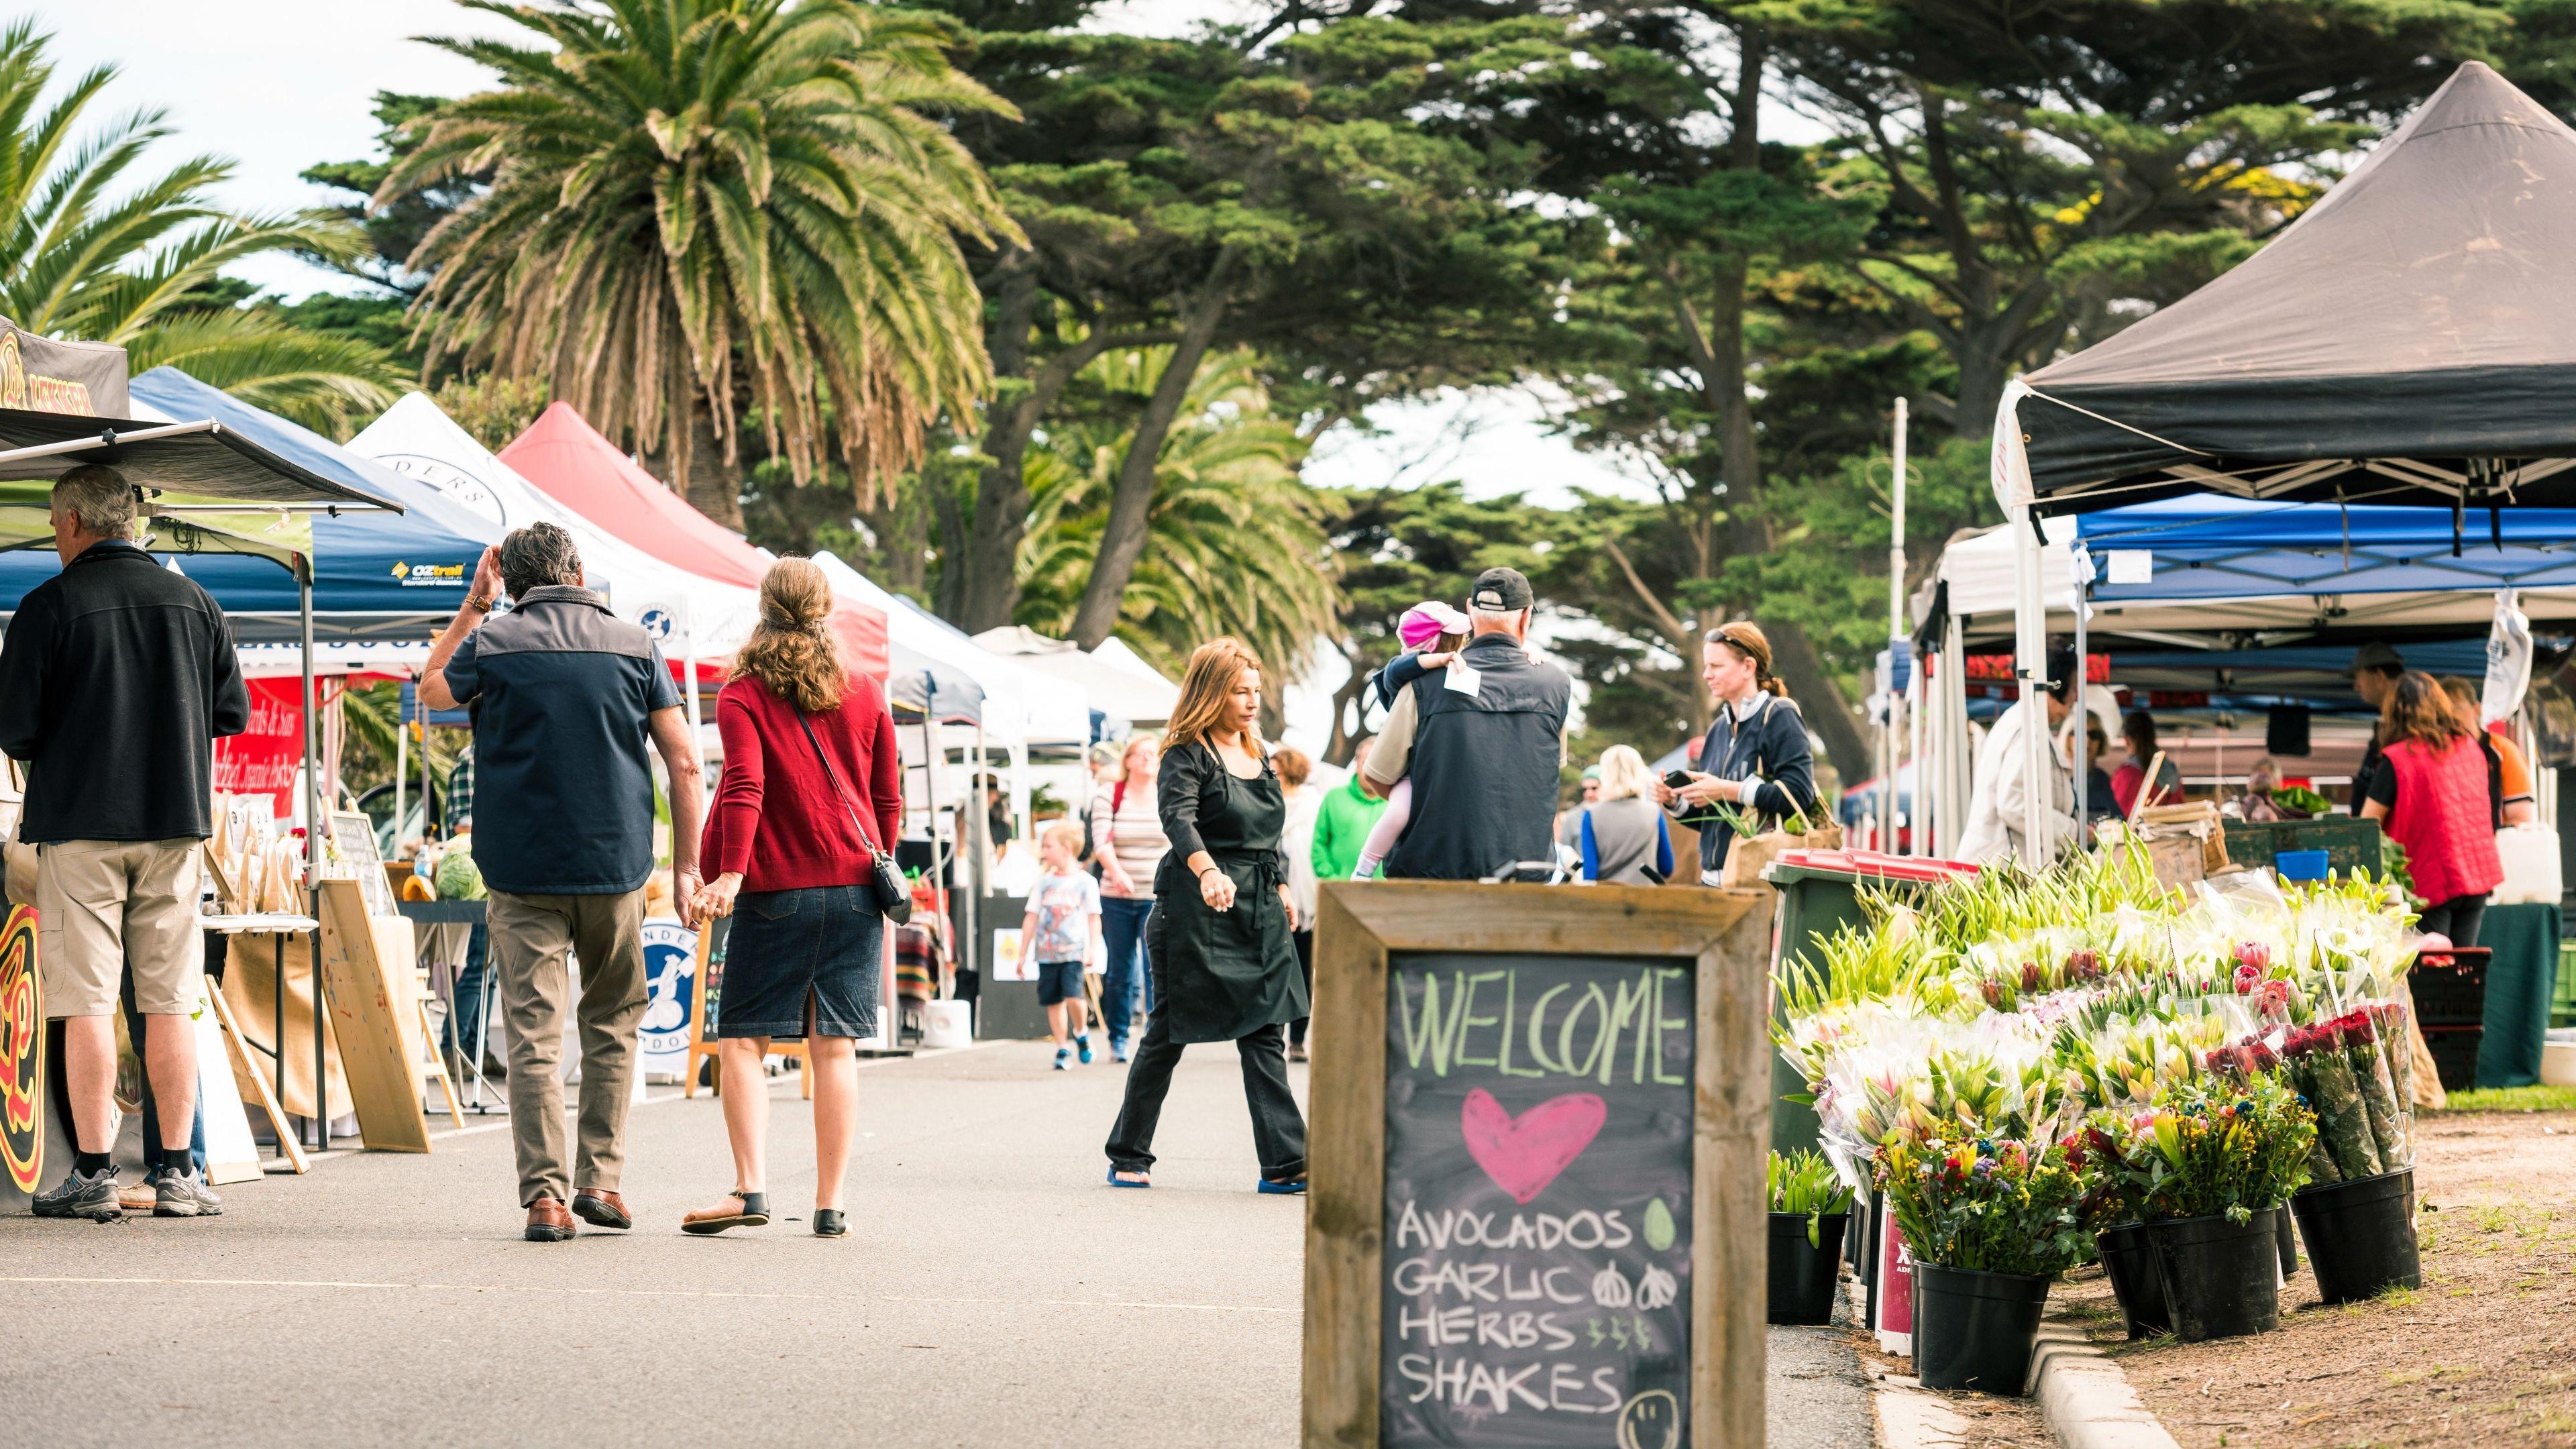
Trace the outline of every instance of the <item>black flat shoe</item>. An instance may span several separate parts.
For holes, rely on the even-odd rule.
[[[735,1227],[764,1226],[770,1221],[765,1192],[736,1192],[731,1193],[715,1208],[694,1210],[684,1215],[682,1231],[692,1235],[714,1235]],[[742,1205],[739,1212],[728,1212],[721,1203],[738,1202]]]
[[[818,1208],[813,1212],[812,1231],[816,1237],[835,1238],[848,1236],[848,1229],[845,1214],[843,1210]]]

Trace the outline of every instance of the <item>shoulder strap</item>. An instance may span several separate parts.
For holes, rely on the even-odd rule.
[[[791,703],[791,707],[833,786],[835,792],[861,836],[863,842],[872,854],[882,854],[839,779],[835,769],[819,742],[804,711]]]

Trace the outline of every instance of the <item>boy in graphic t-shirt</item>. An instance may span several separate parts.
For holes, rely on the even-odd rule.
[[[1045,872],[1030,895],[1022,929],[1024,950],[1036,959],[1039,1000],[1045,1010],[1056,1049],[1054,1066],[1059,1072],[1068,1069],[1068,1035],[1083,1064],[1094,1060],[1087,1032],[1086,999],[1083,978],[1087,963],[1101,951],[1101,899],[1095,879],[1077,865],[1083,835],[1075,825],[1059,822],[1045,829],[1039,855]]]

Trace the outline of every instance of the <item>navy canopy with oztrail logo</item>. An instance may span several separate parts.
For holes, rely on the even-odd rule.
[[[176,419],[213,419],[310,473],[395,501],[406,511],[398,515],[376,510],[316,513],[312,518],[315,626],[317,639],[417,638],[450,618],[467,591],[484,547],[498,542],[502,530],[436,489],[347,451],[296,424],[243,402],[166,365],[131,379],[133,405]],[[298,634],[298,587],[290,572],[267,559],[225,553],[179,557],[177,566],[211,592],[233,620],[242,643],[291,641]],[[18,599],[61,567],[49,548],[0,554],[0,612],[14,612]]]

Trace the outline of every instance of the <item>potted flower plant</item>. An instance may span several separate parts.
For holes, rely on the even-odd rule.
[[[2132,1340],[2172,1332],[2171,1317],[2145,1226],[2140,1218],[2150,1173],[2127,1128],[2130,1114],[2109,1108],[2091,1113],[2082,1128],[2060,1142],[2081,1186],[2079,1218],[2095,1232],[2096,1251],[2124,1317],[2127,1336]]]
[[[1840,1257],[1853,1195],[1821,1152],[1802,1149],[1789,1153],[1771,1152],[1769,1166],[1768,1323],[1819,1325],[1830,1322]]]
[[[2273,1215],[2306,1179],[2316,1119],[2297,1094],[2270,1074],[2206,1077],[2170,1084],[2158,1092],[2152,1110],[2132,1117],[2128,1159],[2146,1171],[2140,1207],[2176,1335],[2187,1341],[2264,1332],[2278,1326],[2280,1274]]]
[[[2077,1214],[2081,1186],[2062,1149],[2043,1138],[2035,1142],[1960,1134],[1891,1138],[1877,1152],[1877,1180],[1914,1260],[1914,1354],[1919,1381],[1927,1389],[1972,1389],[2017,1396],[2024,1390],[2051,1279],[2081,1258],[2087,1245]]]

